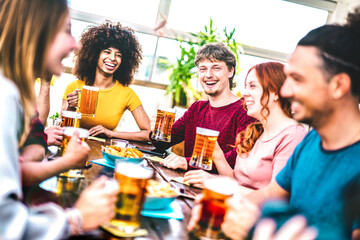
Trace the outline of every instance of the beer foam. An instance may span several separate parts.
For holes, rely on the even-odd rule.
[[[166,111],[167,112],[176,113],[176,109],[175,109],[168,107],[163,106],[159,106],[158,109],[159,110]]]
[[[144,179],[148,179],[152,177],[153,175],[153,169],[151,168],[146,168],[138,164],[132,163],[128,163],[121,160],[117,160],[116,162],[115,171],[116,172],[131,178]]]
[[[196,133],[199,134],[209,136],[217,137],[219,135],[219,131],[209,129],[198,127],[196,129]]]
[[[89,130],[81,128],[68,127],[64,127],[63,130],[64,135],[69,136],[73,136],[74,132],[77,131],[79,132],[79,138],[88,138],[89,134]]]
[[[228,177],[222,177],[218,176],[220,177],[215,177],[207,179],[204,182],[204,186],[205,188],[223,195],[233,195],[238,188],[237,188],[238,184],[235,180]]]
[[[85,85],[81,88],[93,91],[99,91],[99,89],[100,88],[91,86]]]
[[[62,115],[63,117],[72,118],[81,119],[81,114],[80,112],[70,111],[62,111]]]

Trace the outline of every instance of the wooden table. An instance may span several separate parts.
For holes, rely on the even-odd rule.
[[[26,203],[30,205],[38,205],[45,202],[54,202],[65,208],[68,207],[72,207],[82,190],[88,186],[94,179],[101,175],[113,176],[113,169],[101,166],[93,163],[91,168],[84,170],[84,179],[65,179],[62,181],[69,181],[63,183],[62,189],[60,193],[49,192],[37,186],[25,191]],[[189,239],[189,235],[186,228],[191,214],[191,209],[194,203],[189,199],[180,197],[175,200],[180,206],[184,215],[184,219],[180,221],[175,219],[162,219],[158,218],[142,217],[141,222],[141,228],[148,229],[149,235],[145,237],[137,237],[134,239]],[[168,169],[162,166],[158,163],[152,163],[151,165],[155,170],[157,174],[155,176],[158,181],[169,181],[171,178],[184,175],[184,171]],[[88,140],[88,143],[91,148],[89,160],[93,160],[103,158],[100,146],[109,144],[109,140],[105,143],[92,140]],[[71,239],[117,239],[114,236],[100,229],[83,236],[72,237]],[[200,189],[188,187],[181,184],[170,182],[177,187],[181,187],[192,194],[201,192]],[[144,149],[151,150],[153,147],[147,143],[137,142],[132,142],[130,143]]]

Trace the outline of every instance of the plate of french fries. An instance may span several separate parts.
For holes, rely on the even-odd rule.
[[[135,148],[129,148],[131,147],[124,148],[117,146],[113,145],[109,145],[111,146],[102,147],[102,153],[104,157],[108,162],[112,162],[114,165],[116,159],[121,159],[125,161],[129,161],[138,163],[142,162],[144,158],[144,154],[142,152]]]
[[[151,179],[149,179],[147,185],[146,190],[147,190],[145,203],[144,204],[143,209],[148,210],[158,210],[168,208],[170,205],[178,195],[178,191],[170,184],[166,182],[161,182],[161,183],[155,180]]]

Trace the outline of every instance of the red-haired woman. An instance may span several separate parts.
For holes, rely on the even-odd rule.
[[[248,115],[257,119],[258,122],[250,124],[245,131],[239,133],[236,140],[236,144],[238,155],[234,169],[231,168],[227,162],[221,149],[217,147],[214,153],[214,162],[218,170],[219,174],[235,177],[243,189],[244,194],[264,187],[270,183],[284,166],[295,148],[301,141],[307,133],[307,130],[301,125],[291,118],[290,102],[280,96],[280,89],[286,77],[283,71],[284,65],[276,62],[269,62],[256,65],[249,70],[245,80],[245,90],[243,94]],[[210,176],[203,171],[199,170],[186,173],[184,180],[197,186],[201,186],[204,179]]]

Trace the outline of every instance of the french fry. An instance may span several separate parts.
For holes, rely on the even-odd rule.
[[[149,179],[147,185],[147,191],[148,195],[155,197],[173,197],[178,195],[178,194],[175,188],[172,187],[169,183],[163,182],[161,183],[152,179]]]
[[[134,148],[122,148],[118,146],[110,145],[112,146],[102,147],[102,148],[106,153],[117,156],[121,157],[134,158],[139,158],[143,157],[143,153],[140,151]]]

